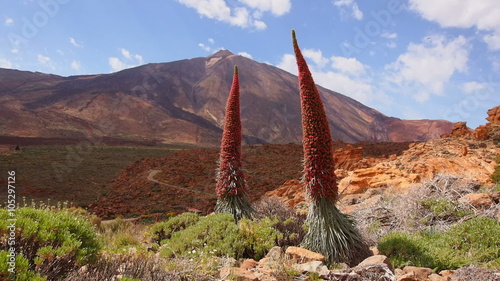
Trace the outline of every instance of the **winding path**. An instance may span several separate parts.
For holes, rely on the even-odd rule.
[[[201,191],[196,190],[194,189],[190,189],[188,188],[175,185],[168,184],[157,180],[155,178],[156,175],[162,171],[160,170],[150,170],[148,176],[147,175],[147,180],[166,186],[171,188],[178,189],[183,191],[192,192],[205,195],[208,196],[214,197],[215,199],[216,195],[213,193],[208,193]]]

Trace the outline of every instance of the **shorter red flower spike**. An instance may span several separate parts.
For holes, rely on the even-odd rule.
[[[292,37],[294,50],[298,67],[298,76],[300,92],[302,116],[303,138],[304,168],[304,173],[303,180],[306,186],[307,192],[313,201],[322,198],[327,198],[336,201],[338,198],[338,189],[334,172],[333,148],[332,147],[333,142],[331,136],[329,125],[320,95],[307,64],[298,45],[294,30],[292,30]]]
[[[216,190],[218,198],[224,198],[228,196],[232,196],[243,195],[246,189],[243,170],[242,171],[241,150],[241,144],[242,138],[240,112],[240,101],[238,69],[235,65],[234,70],[233,81],[226,107],[226,112],[224,128],[221,144],[221,148],[217,178]]]

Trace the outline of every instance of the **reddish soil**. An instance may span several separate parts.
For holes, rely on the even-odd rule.
[[[219,150],[214,148],[183,149],[162,159],[145,159],[131,164],[127,167],[116,177],[108,195],[95,204],[90,205],[90,209],[100,216],[105,217],[113,217],[120,214],[130,216],[153,213],[184,212],[189,208],[195,208],[207,213],[212,211],[216,201],[215,190],[215,173]],[[289,179],[300,179],[302,167],[302,147],[296,144],[276,145],[265,144],[247,146],[243,147],[243,163],[245,171],[249,197],[250,201],[255,201],[268,191],[275,189]],[[393,154],[399,155],[408,148],[409,143],[370,143],[366,142],[352,145],[363,147],[363,157],[384,158]],[[336,142],[334,148],[346,147],[345,143]],[[153,180],[150,175],[155,169],[162,172],[154,173]]]

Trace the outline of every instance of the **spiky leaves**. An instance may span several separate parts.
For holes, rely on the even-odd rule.
[[[216,178],[216,192],[218,198],[215,209],[215,213],[231,213],[237,221],[243,217],[251,217],[252,209],[246,198],[246,185],[242,168],[241,153],[241,144],[242,138],[240,112],[240,101],[238,68],[235,65],[232,85],[227,102],[224,129],[221,144],[221,148],[219,160],[219,165]]]
[[[293,46],[298,67],[301,104],[303,136],[304,169],[303,180],[307,193],[311,200],[308,216],[306,220],[308,231],[301,245],[306,248],[323,254],[329,262],[349,262],[362,251],[366,248],[360,235],[356,229],[351,218],[347,215],[342,213],[336,208],[335,203],[338,198],[338,190],[335,177],[331,135],[329,125],[321,98],[310,71],[298,45],[294,30],[292,30]]]

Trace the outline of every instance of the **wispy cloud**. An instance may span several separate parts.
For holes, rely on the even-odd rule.
[[[3,23],[7,26],[12,26],[14,23],[14,19],[10,18],[6,18],[5,22]]]
[[[73,60],[70,65],[72,67],[70,68],[76,71],[80,71],[81,69],[81,63],[79,61]]]
[[[74,38],[70,37],[69,40],[70,43],[74,46],[80,48],[84,47],[83,46],[77,42]]]
[[[9,68],[9,69],[13,68],[13,63],[10,61],[6,59],[2,58],[0,58],[0,68]]]
[[[472,82],[468,82],[464,83],[463,88],[465,93],[467,94],[471,94],[477,91],[478,91],[482,90],[486,88],[486,86],[485,84],[474,81],[470,81]]]
[[[252,55],[246,52],[238,52],[238,55],[251,59],[253,58]]]
[[[350,12],[350,15],[357,20],[362,20],[363,18],[363,14],[361,10],[359,8],[357,4],[354,0],[337,0],[332,3],[340,9],[342,13],[347,14]]]
[[[120,51],[122,56],[121,60],[119,57],[109,57],[108,59],[108,63],[110,66],[113,72],[119,71],[124,69],[138,66],[144,64],[144,61],[142,55],[138,54],[133,54],[128,50],[120,47]]]

